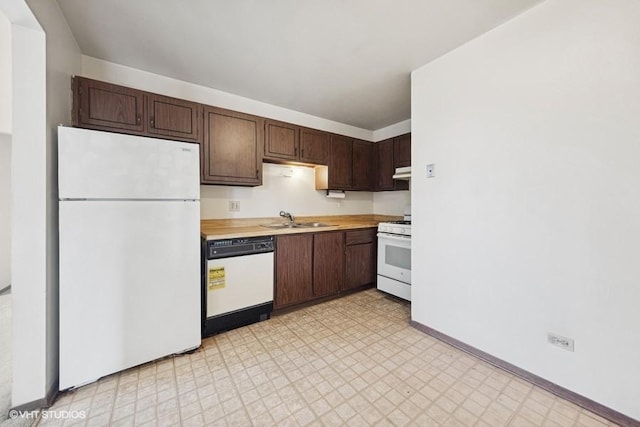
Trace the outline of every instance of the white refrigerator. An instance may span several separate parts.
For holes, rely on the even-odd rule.
[[[186,143],[66,127],[58,127],[59,233],[59,389],[63,390],[92,382],[104,376],[172,354],[184,352],[198,347],[201,342],[201,316],[199,202],[199,145]]]

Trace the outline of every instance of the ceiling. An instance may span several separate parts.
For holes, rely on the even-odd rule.
[[[57,0],[83,54],[231,93],[372,131],[410,118],[410,72],[535,5],[542,0],[186,0]]]

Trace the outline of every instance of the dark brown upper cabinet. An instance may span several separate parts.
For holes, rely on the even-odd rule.
[[[153,94],[146,94],[146,121],[148,133],[156,136],[189,142],[200,142],[202,139],[202,127],[203,123],[202,114],[202,105],[194,102]]]
[[[144,134],[144,92],[138,90],[80,77],[74,77],[72,81],[73,97],[73,103],[72,118],[74,126],[79,127],[116,132],[122,132],[132,134]]]
[[[291,124],[270,120],[265,120],[265,133],[264,158],[284,161],[288,160],[295,161],[299,159],[299,127]]]
[[[368,191],[373,191],[373,144],[367,141],[353,140],[353,145],[352,190]]]
[[[396,168],[401,167],[406,167],[411,166],[411,133],[408,133],[394,138],[394,163]]]
[[[300,162],[321,165],[326,165],[328,162],[328,156],[330,136],[328,133],[307,128],[300,128]]]
[[[394,180],[393,176],[395,172],[394,150],[394,138],[390,138],[376,143],[374,145],[375,181],[374,191],[382,191],[405,190],[409,189],[408,181]]]
[[[265,140],[264,161],[285,162],[326,165],[328,157],[329,133],[306,128],[283,122],[271,120],[265,120]]]
[[[347,190],[352,190],[353,151],[353,140],[347,137],[339,135],[331,135],[330,140],[329,162],[328,169],[328,189]]]
[[[202,170],[202,184],[238,185],[243,186],[257,186],[262,184],[262,155],[264,139],[264,119],[250,115],[214,107],[204,107],[204,139],[201,152]]]
[[[190,142],[202,142],[203,128],[202,104],[155,94],[95,80],[75,76],[72,81],[73,95],[73,126],[108,131]]]
[[[315,182],[316,190],[339,190],[372,191],[374,187],[374,173],[373,169],[376,165],[374,161],[374,145],[367,141],[353,139],[338,135],[331,135],[329,152],[328,167],[316,167],[315,174]]]
[[[318,165],[316,169],[316,189],[375,191],[408,190],[408,182],[391,179],[396,167],[410,166],[411,162],[411,133],[374,144],[343,136],[278,121],[203,105],[197,103],[76,76],[72,80],[73,104],[72,115],[73,125],[77,127],[176,140],[201,144],[201,175],[203,184],[253,186],[262,185],[262,161]]]

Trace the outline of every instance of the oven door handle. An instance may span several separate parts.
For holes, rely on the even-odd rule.
[[[406,242],[410,242],[411,240],[411,236],[404,237],[402,236],[379,233],[378,232],[377,237],[387,239],[393,240]]]

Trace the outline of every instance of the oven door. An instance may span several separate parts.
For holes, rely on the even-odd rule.
[[[383,233],[378,233],[378,275],[384,276],[395,280],[409,284],[411,283],[411,236],[392,235]]]

